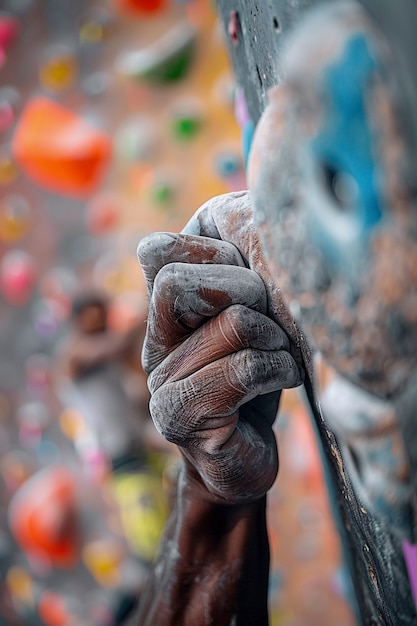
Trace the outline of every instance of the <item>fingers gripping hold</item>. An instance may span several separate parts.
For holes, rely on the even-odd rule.
[[[140,241],[137,251],[138,258],[144,274],[149,297],[151,297],[155,278],[162,267],[171,263],[210,264],[232,265],[245,267],[245,263],[237,248],[230,243],[206,237],[183,234],[163,233],[150,234]]]
[[[203,367],[185,378],[164,384],[157,389],[151,398],[150,409],[157,428],[165,438],[183,448],[187,456],[198,466],[202,477],[211,491],[227,494],[231,497],[238,497],[236,492],[238,488],[242,490],[240,498],[253,494],[252,487],[248,489],[248,479],[258,486],[257,496],[264,494],[265,474],[275,473],[276,467],[270,467],[271,458],[274,459],[275,441],[267,416],[259,416],[251,423],[239,416],[239,408],[260,394],[264,394],[301,383],[299,371],[291,356],[283,350],[262,351],[249,348],[235,352]],[[264,465],[258,458],[264,459]],[[246,460],[250,469],[246,469]]]
[[[271,427],[275,417],[281,389],[298,385],[302,382],[300,372],[289,352],[288,337],[266,313],[270,304],[263,279],[247,267],[236,247],[217,238],[217,230],[206,237],[199,236],[203,225],[201,213],[195,234],[173,235],[162,232],[145,238],[138,247],[138,255],[144,272],[150,300],[147,334],[142,353],[144,369],[150,374],[149,385],[152,395],[150,409],[156,426],[166,439],[179,445],[183,454],[201,479],[205,495],[223,502],[242,502],[261,497],[268,490],[276,476],[278,464],[275,436]]]
[[[209,452],[213,450],[211,443],[215,430],[223,432],[215,435],[216,445],[222,445],[227,441],[236,425],[238,417],[236,413],[240,406],[248,402],[258,395],[296,386],[301,382],[299,371],[292,357],[286,352],[281,350],[268,352],[251,349],[245,349],[231,354],[205,366],[187,377],[164,384],[153,393],[150,403],[151,414],[158,429],[168,440],[184,447],[198,443]]]
[[[267,296],[262,279],[254,272],[242,267],[223,265],[203,265],[176,263],[171,263],[160,270],[155,280],[149,310],[147,333],[142,354],[142,361],[145,369],[149,374],[175,348],[205,322],[233,304],[240,304],[258,311],[266,312]]]
[[[247,348],[252,348],[260,350],[287,350],[289,346],[287,337],[280,327],[272,320],[261,313],[240,305],[232,305],[223,311],[216,317],[211,319],[198,329],[169,355],[150,375],[148,381],[149,388],[152,394],[164,383],[182,379],[211,363],[231,353]]]

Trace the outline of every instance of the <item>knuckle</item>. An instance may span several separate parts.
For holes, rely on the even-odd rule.
[[[259,352],[249,349],[245,349],[233,355],[229,362],[229,368],[228,377],[233,387],[240,389],[245,392],[258,384],[259,379],[262,379],[263,373],[265,370],[265,365],[263,361],[262,356]]]
[[[302,381],[300,371],[289,353],[283,350],[267,352],[261,350],[245,349],[237,353],[230,359],[228,375],[230,383],[235,389],[239,389],[244,394],[261,394],[279,389],[290,388],[300,385]]]
[[[167,254],[170,250],[175,237],[169,233],[161,232],[156,232],[145,236],[140,241],[137,247],[137,256],[140,263],[144,265],[154,264],[158,261],[158,265],[162,263],[164,258],[166,258]]]
[[[163,385],[152,395],[149,406],[151,416],[158,432],[168,441],[182,447],[188,447],[194,438],[194,432],[191,425],[192,419],[190,421],[190,407],[184,405],[182,400],[180,387],[182,380],[178,383],[174,383]]]
[[[250,310],[243,305],[239,304],[234,304],[226,309],[226,314],[230,322],[237,328],[243,328],[247,323],[249,315]]]
[[[249,309],[242,305],[238,304],[234,304],[226,309],[223,314],[225,327],[232,337],[237,338],[243,344],[243,339],[250,331]]]
[[[172,414],[164,409],[167,403],[166,394],[162,393],[157,393],[151,397],[149,408],[155,426],[158,431],[167,441],[178,444],[177,432],[175,427],[174,427]]]
[[[154,303],[158,298],[167,299],[172,298],[175,294],[178,284],[178,271],[175,263],[169,263],[161,268],[155,277],[154,288]]]
[[[302,383],[302,376],[300,371],[294,360],[287,351],[282,350],[276,353],[276,361],[275,368],[277,372],[277,376],[279,376],[281,380],[283,388],[290,388],[298,386]]]
[[[181,302],[180,309],[184,306],[185,301],[189,299],[193,300],[201,287],[201,266],[193,264],[178,262],[171,262],[161,268],[155,277],[153,295],[151,305],[157,311],[161,302],[169,302],[174,311],[177,305]]]
[[[226,310],[224,327],[229,334],[231,343],[236,344],[237,339],[241,346],[257,348],[263,350],[276,350],[289,347],[289,342],[283,330],[273,320],[259,312],[242,305],[233,305]]]
[[[163,361],[151,371],[148,377],[147,382],[148,388],[151,394],[155,394],[159,388],[163,386],[167,381],[169,374],[169,369],[168,371]]]
[[[152,257],[155,249],[155,236],[153,233],[142,238],[139,242],[137,246],[137,257],[140,263],[147,264],[149,263],[150,257]]]

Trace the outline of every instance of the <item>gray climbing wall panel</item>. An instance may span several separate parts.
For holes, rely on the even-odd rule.
[[[218,0],[218,11],[223,22],[230,55],[238,83],[243,87],[251,117],[256,123],[265,106],[267,89],[280,82],[280,70],[279,63],[281,50],[286,37],[295,23],[299,20],[306,9],[318,2],[313,0],[265,0],[257,2],[249,2],[245,0]]]

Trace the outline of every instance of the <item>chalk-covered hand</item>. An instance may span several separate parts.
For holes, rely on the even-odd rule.
[[[302,383],[301,336],[282,299],[279,287],[264,258],[253,219],[249,194],[241,193],[215,198],[202,207],[180,235],[156,234],[144,239],[139,246],[139,258],[146,278],[150,302],[149,320],[143,352],[143,364],[150,374],[151,412],[158,429],[181,448],[184,460],[179,478],[176,503],[162,540],[158,556],[132,626],[231,626],[266,626],[268,622],[268,591],[269,551],[266,518],[266,492],[276,477],[278,458],[272,425],[276,415],[281,389]]]
[[[148,328],[143,350],[143,364],[149,375],[149,387],[152,394],[150,408],[155,425],[165,438],[179,446],[185,459],[186,477],[201,491],[200,496],[219,503],[240,504],[251,502],[262,497],[274,482],[278,468],[278,458],[272,426],[278,407],[280,390],[296,386],[302,382],[300,371],[289,351],[289,341],[280,326],[268,316],[268,295],[262,278],[248,267],[235,246],[223,241],[197,235],[158,233],[141,240],[138,253],[147,283],[150,299]]]

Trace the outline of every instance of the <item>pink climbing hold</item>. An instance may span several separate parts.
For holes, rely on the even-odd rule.
[[[10,103],[6,100],[0,100],[0,132],[7,129],[13,122],[15,117],[13,109]],[[1,51],[0,53],[0,68],[1,66]]]
[[[228,26],[228,34],[234,46],[237,46],[239,39],[238,34],[239,36],[239,17],[237,11],[231,11],[230,14]]]
[[[5,14],[0,14],[0,49],[5,51],[9,45],[13,42],[19,30],[19,23],[17,19],[11,15]]]

